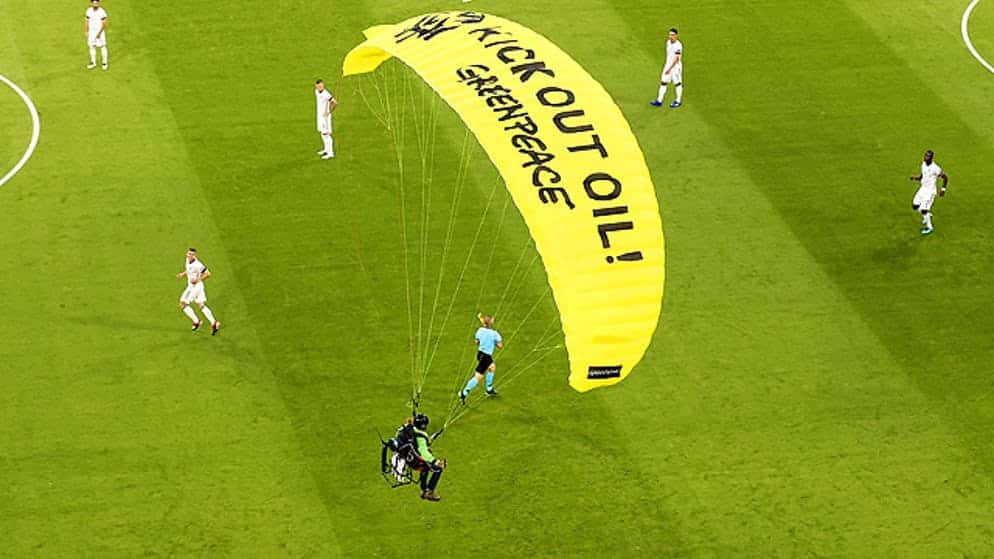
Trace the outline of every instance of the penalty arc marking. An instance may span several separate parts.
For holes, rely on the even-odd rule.
[[[961,33],[964,41],[968,49],[971,53],[986,69],[992,73],[994,73],[994,66],[993,66],[983,58],[973,45],[969,36],[968,25],[969,19],[974,9],[980,0],[972,0],[964,12],[961,22]]]
[[[25,152],[16,165],[0,179],[0,188],[19,172],[31,157],[37,145],[40,134],[40,121],[36,107],[24,91],[13,82],[4,76],[0,74],[0,82],[4,83],[14,90],[21,98],[27,106],[31,116],[33,125],[33,129],[30,142]]]

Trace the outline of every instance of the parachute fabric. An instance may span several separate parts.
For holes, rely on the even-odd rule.
[[[417,16],[397,24],[376,26],[365,31],[367,40],[353,49],[343,62],[343,76],[373,72],[383,62],[394,56],[416,72],[464,120],[496,167],[527,225],[542,260],[560,316],[570,365],[569,385],[580,392],[617,383],[626,377],[643,357],[658,323],[664,286],[664,240],[655,191],[642,152],[626,120],[608,93],[579,64],[544,37],[512,21],[479,12],[455,11]]]

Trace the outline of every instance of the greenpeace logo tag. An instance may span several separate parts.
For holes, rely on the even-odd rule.
[[[615,366],[592,366],[588,367],[588,379],[595,380],[613,378],[619,378],[621,375],[621,365],[617,365]]]

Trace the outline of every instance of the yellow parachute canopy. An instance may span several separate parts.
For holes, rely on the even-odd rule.
[[[570,362],[569,384],[579,392],[614,384],[625,378],[642,358],[653,336],[661,309],[664,280],[664,241],[655,191],[643,155],[629,125],[610,95],[575,61],[546,38],[512,21],[478,12],[457,11],[417,16],[397,24],[373,27],[365,32],[367,40],[352,50],[343,63],[344,76],[371,72],[392,56],[402,60],[442,97],[470,128],[502,176],[515,203],[524,218],[543,262],[560,315]]]

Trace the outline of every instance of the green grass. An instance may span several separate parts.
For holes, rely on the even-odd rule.
[[[412,134],[434,106],[432,183],[424,185],[414,134],[402,144],[407,179],[401,191],[391,139],[362,98],[372,79],[339,79],[340,61],[368,26],[463,3],[435,1],[407,8],[395,3],[132,3],[109,0],[111,71],[86,71],[78,4],[27,3],[0,20],[0,72],[25,88],[42,113],[42,141],[27,167],[0,190],[0,405],[1,557],[139,556],[464,557],[994,557],[989,503],[994,499],[994,398],[989,213],[994,162],[994,78],[965,51],[958,29],[965,2],[716,2],[650,6],[632,1],[581,0],[567,3],[476,0],[470,6],[530,25],[569,52],[615,97],[643,147],[658,190],[667,244],[667,282],[661,326],[641,366],[620,386],[579,395],[567,387],[565,354],[532,350],[560,342],[545,278],[521,219],[479,148],[453,114],[394,62],[381,70],[394,100],[413,94],[404,123]],[[468,367],[476,309],[499,310],[499,328],[514,340],[498,358],[500,399],[475,405],[436,442],[436,453],[449,459],[438,505],[422,502],[411,488],[390,490],[376,474],[377,429],[386,433],[406,416],[412,372],[407,310],[409,293],[417,348],[439,347],[425,383],[424,410],[440,423]],[[184,285],[173,277],[191,244],[211,267],[210,304],[225,325],[221,336],[193,335],[174,303]],[[930,147],[951,178],[949,195],[936,204],[936,234],[922,240],[910,205],[920,152]],[[661,62],[663,30],[678,25],[687,51],[685,106],[678,111],[649,108]],[[18,160],[30,135],[30,119],[16,94],[0,88],[0,172]],[[337,95],[335,162],[316,161],[311,82],[320,75]],[[982,0],[970,22],[974,45],[994,60],[994,5]]]

